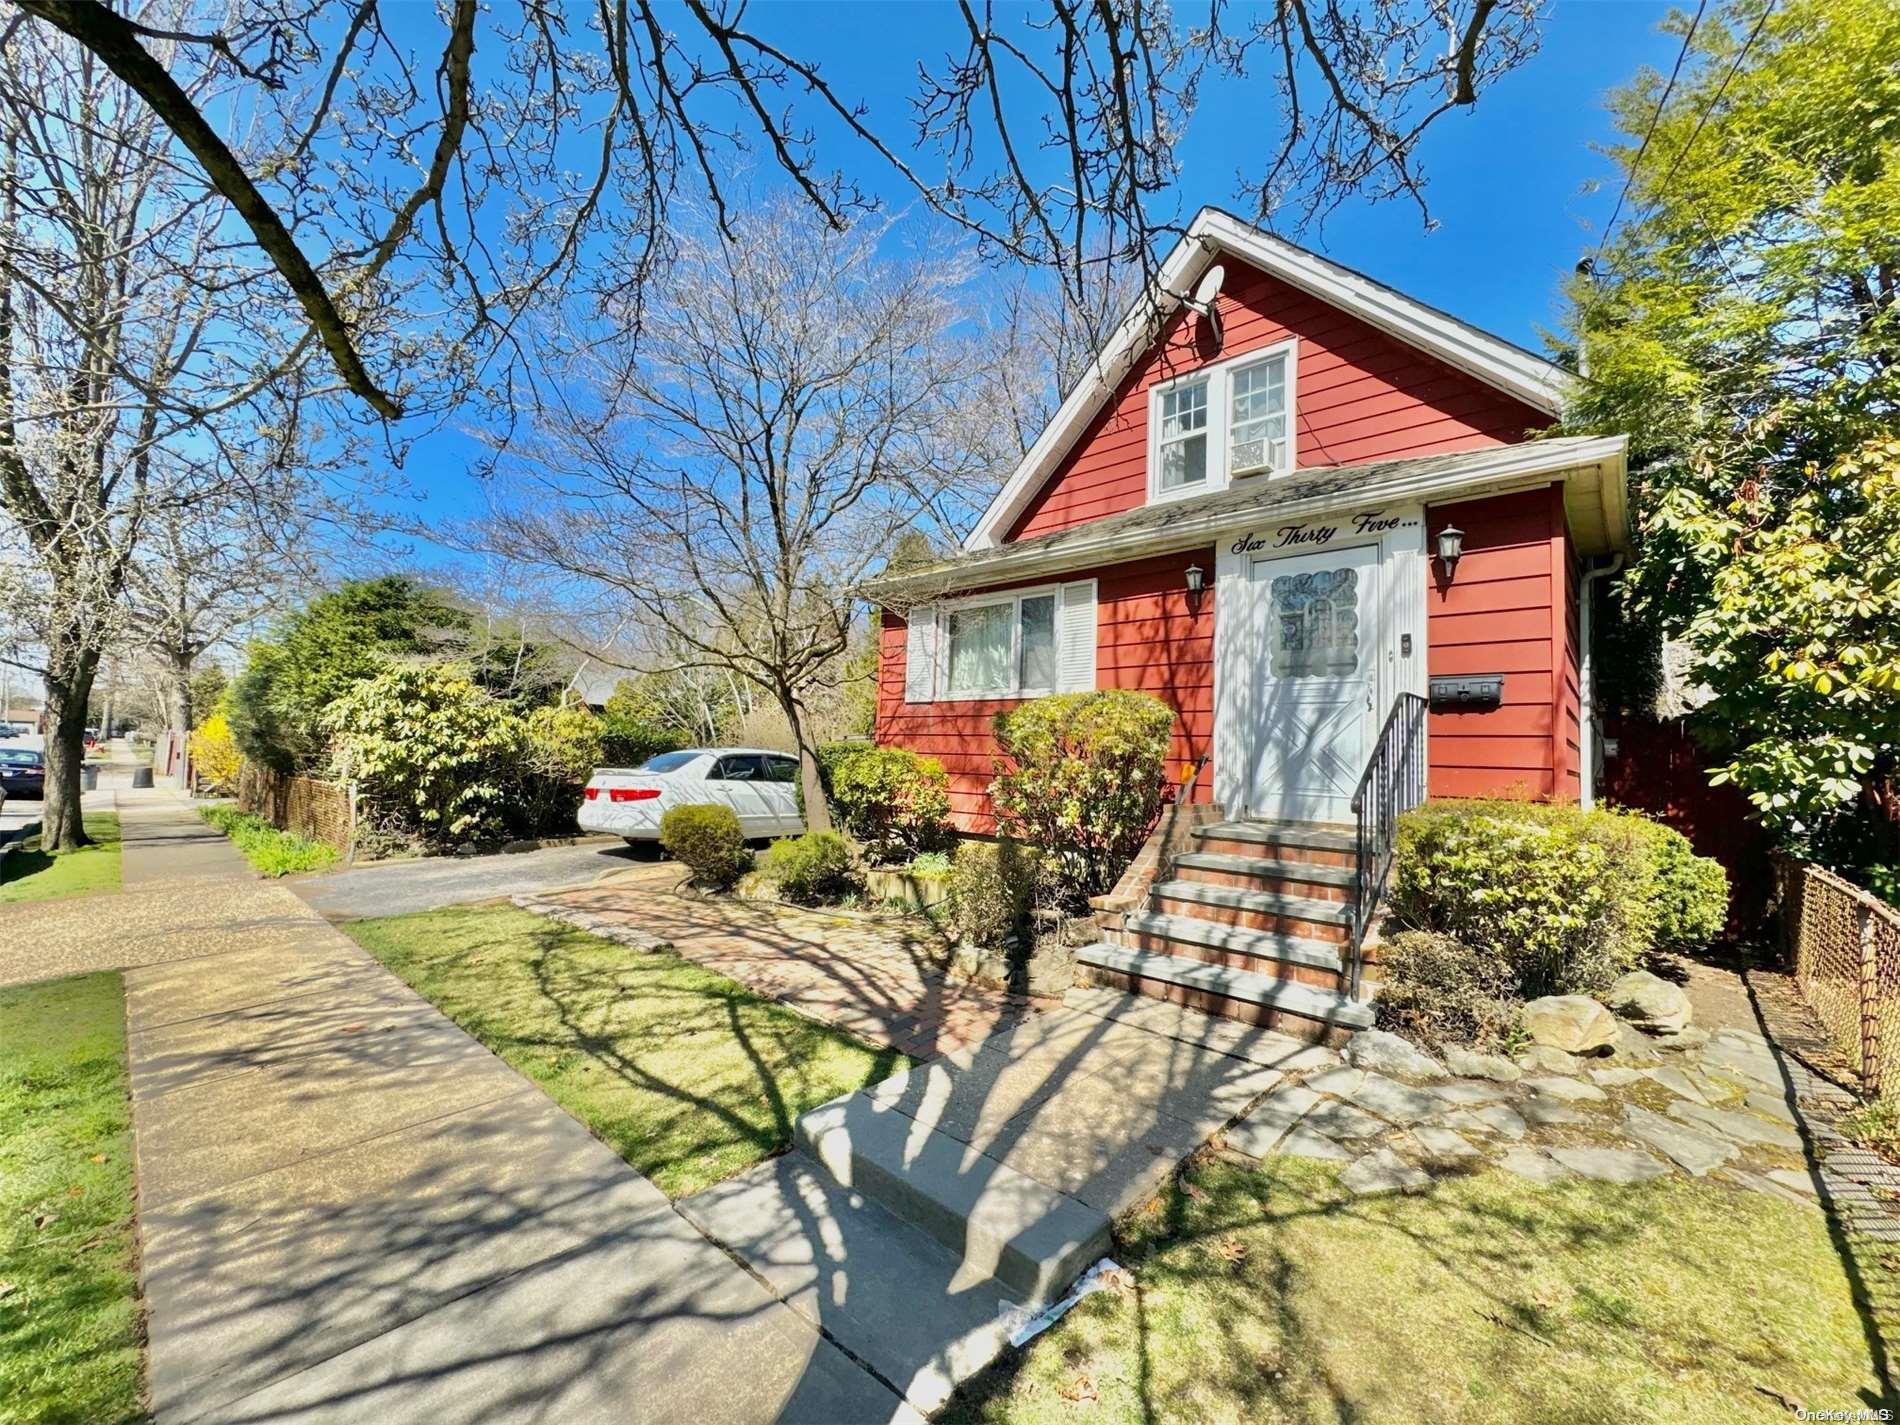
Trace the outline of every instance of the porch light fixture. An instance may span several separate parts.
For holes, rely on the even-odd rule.
[[[1446,579],[1450,579],[1462,554],[1464,532],[1454,525],[1446,525],[1438,534],[1436,540],[1437,556],[1444,570]]]
[[[1191,604],[1198,605],[1204,589],[1204,571],[1196,564],[1190,564],[1184,572],[1186,590]]]

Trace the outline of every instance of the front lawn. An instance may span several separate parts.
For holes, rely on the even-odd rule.
[[[1447,1180],[1419,1198],[1352,1199],[1337,1188],[1333,1168],[1285,1159],[1257,1170],[1214,1159],[1200,1163],[1155,1206],[1126,1225],[1120,1260],[1136,1274],[1136,1288],[1093,1295],[1019,1357],[1008,1358],[949,1407],[944,1419],[967,1422],[1458,1422],[1788,1421],[1794,1409],[1847,1410],[1883,1403],[1847,1277],[1819,1211],[1759,1195],[1677,1178],[1632,1189],[1575,1181],[1541,1189],[1495,1169]]]
[[[118,889],[122,878],[119,817],[110,813],[96,813],[83,816],[84,829],[94,844],[69,851],[51,854],[40,849],[40,837],[30,836],[23,845],[0,860],[0,903],[47,899]]]
[[[106,973],[0,990],[0,1419],[12,1425],[103,1425],[142,1420],[142,1334],[133,1233],[133,1179],[120,976]]]
[[[534,1081],[665,1192],[678,1198],[720,1181],[788,1146],[797,1114],[910,1066],[903,1054],[868,1047],[846,1034],[806,1019],[740,985],[668,952],[644,953],[512,907],[464,907],[351,923],[341,928],[461,1026]]]
[[[339,855],[333,847],[300,835],[278,829],[262,817],[227,806],[199,808],[201,817],[226,835],[254,869],[268,878],[326,869],[337,861]]]

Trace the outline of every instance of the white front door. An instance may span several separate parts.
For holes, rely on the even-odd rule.
[[[1379,549],[1374,545],[1252,561],[1249,580],[1255,654],[1244,674],[1253,685],[1244,691],[1250,733],[1246,790],[1247,810],[1254,816],[1328,822],[1351,821],[1350,802],[1368,756],[1377,669]]]

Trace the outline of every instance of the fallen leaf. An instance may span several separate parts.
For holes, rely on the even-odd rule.
[[[3,1299],[10,1295],[17,1290],[17,1284],[10,1282],[0,1281],[0,1299]]]
[[[109,1160],[105,1153],[94,1154],[91,1161],[96,1164],[104,1164]]]
[[[58,1220],[55,1214],[42,1212],[34,1217],[34,1224],[36,1229],[43,1230],[53,1224]]]
[[[1223,1259],[1231,1263],[1238,1263],[1247,1257],[1247,1246],[1237,1239],[1229,1238],[1216,1243],[1215,1250]]]
[[[1184,1180],[1181,1185],[1184,1193],[1190,1200],[1197,1202],[1204,1202],[1209,1200],[1210,1194],[1194,1182]]]
[[[1093,1379],[1088,1374],[1079,1374],[1059,1388],[1058,1392],[1064,1399],[1077,1404],[1088,1404],[1096,1402],[1099,1398],[1099,1391]]]

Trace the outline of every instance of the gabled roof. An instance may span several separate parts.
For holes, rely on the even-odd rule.
[[[1226,534],[1272,519],[1296,519],[1379,504],[1461,498],[1562,481],[1567,519],[1580,554],[1593,555],[1628,547],[1627,512],[1622,501],[1626,437],[1576,436],[1534,440],[1476,450],[1313,469],[1286,476],[1249,478],[1227,489],[1133,509],[1056,532],[963,553],[931,565],[876,579],[861,590],[867,597],[893,606],[1121,561],[1204,546]]]
[[[966,551],[994,547],[1159,335],[1163,324],[1183,304],[1205,271],[1224,254],[1233,256],[1550,415],[1559,415],[1576,377],[1562,367],[1361,274],[1262,231],[1218,209],[1204,207],[1159,269],[1157,291],[1139,300],[1110,339],[1096,363],[1071,392],[964,542]]]

